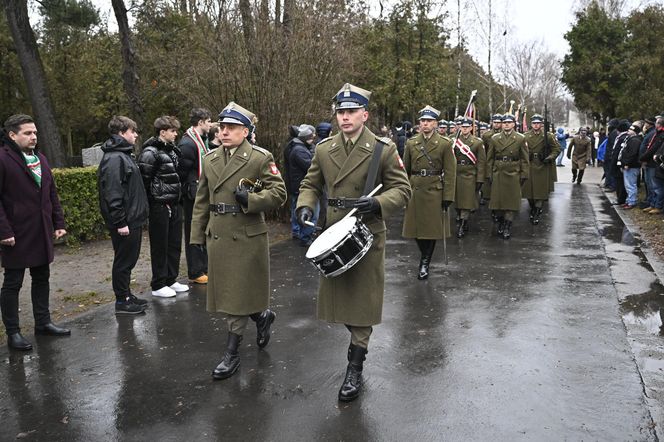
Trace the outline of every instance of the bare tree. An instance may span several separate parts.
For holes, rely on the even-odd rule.
[[[40,134],[40,146],[48,157],[53,166],[62,167],[66,165],[63,143],[59,133],[42,63],[33,31],[29,22],[27,0],[3,0],[4,7],[7,19],[26,83],[34,115]]]
[[[123,0],[112,0],[112,4],[118,25],[118,30],[121,42],[121,49],[124,68],[122,76],[124,88],[128,98],[132,116],[136,120],[140,127],[144,127],[145,121],[145,113],[140,94],[138,69],[136,61],[136,56],[131,37],[127,14],[127,9]],[[185,8],[187,3],[184,3]]]
[[[606,12],[609,17],[613,18],[617,18],[622,17],[627,8],[629,1],[627,0],[577,0],[575,10],[583,10],[587,8],[590,4],[595,3],[603,10]]]

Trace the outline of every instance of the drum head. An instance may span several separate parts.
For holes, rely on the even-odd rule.
[[[347,218],[342,219],[325,230],[311,245],[307,251],[306,256],[307,259],[313,259],[327,252],[344,239],[353,228],[358,218],[352,216]]]

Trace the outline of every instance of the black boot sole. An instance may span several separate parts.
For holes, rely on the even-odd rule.
[[[216,380],[223,380],[229,378],[235,374],[239,368],[240,364],[238,364],[232,371],[225,373],[217,373],[213,372],[212,377]]]
[[[259,348],[265,348],[268,344],[270,340],[271,334],[269,331],[276,318],[276,314],[272,311],[272,315],[270,315],[269,323],[267,329],[268,327],[268,332],[265,337],[265,341],[261,344],[259,337],[257,335],[257,344]]]
[[[355,400],[360,396],[360,392],[359,392],[353,396],[342,396],[340,393],[338,396],[338,401],[343,402],[351,402]]]

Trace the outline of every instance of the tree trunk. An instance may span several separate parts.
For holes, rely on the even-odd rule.
[[[112,0],[112,4],[118,25],[118,29],[121,42],[121,50],[124,67],[122,76],[125,92],[128,97],[130,108],[132,113],[131,117],[134,118],[141,129],[146,129],[144,126],[145,122],[144,109],[139,91],[139,78],[134,49],[131,40],[131,33],[128,22],[127,15],[127,10],[125,6],[124,0]]]
[[[54,167],[61,167],[66,166],[66,160],[63,143],[58,129],[42,63],[34,34],[29,22],[27,0],[3,0],[7,20],[14,42],[25,80],[36,123],[39,131],[39,145]]]

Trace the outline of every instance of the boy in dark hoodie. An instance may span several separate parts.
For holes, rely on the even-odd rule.
[[[149,205],[140,172],[133,155],[133,146],[138,136],[136,123],[127,117],[121,116],[114,116],[109,123],[110,138],[103,144],[102,149],[104,153],[97,172],[100,210],[110,234],[114,251],[114,257],[112,269],[112,284],[116,299],[115,310],[117,314],[139,314],[144,312],[148,301],[138,298],[131,293],[129,285],[132,271],[139,257],[142,237],[142,230],[148,219]]]

